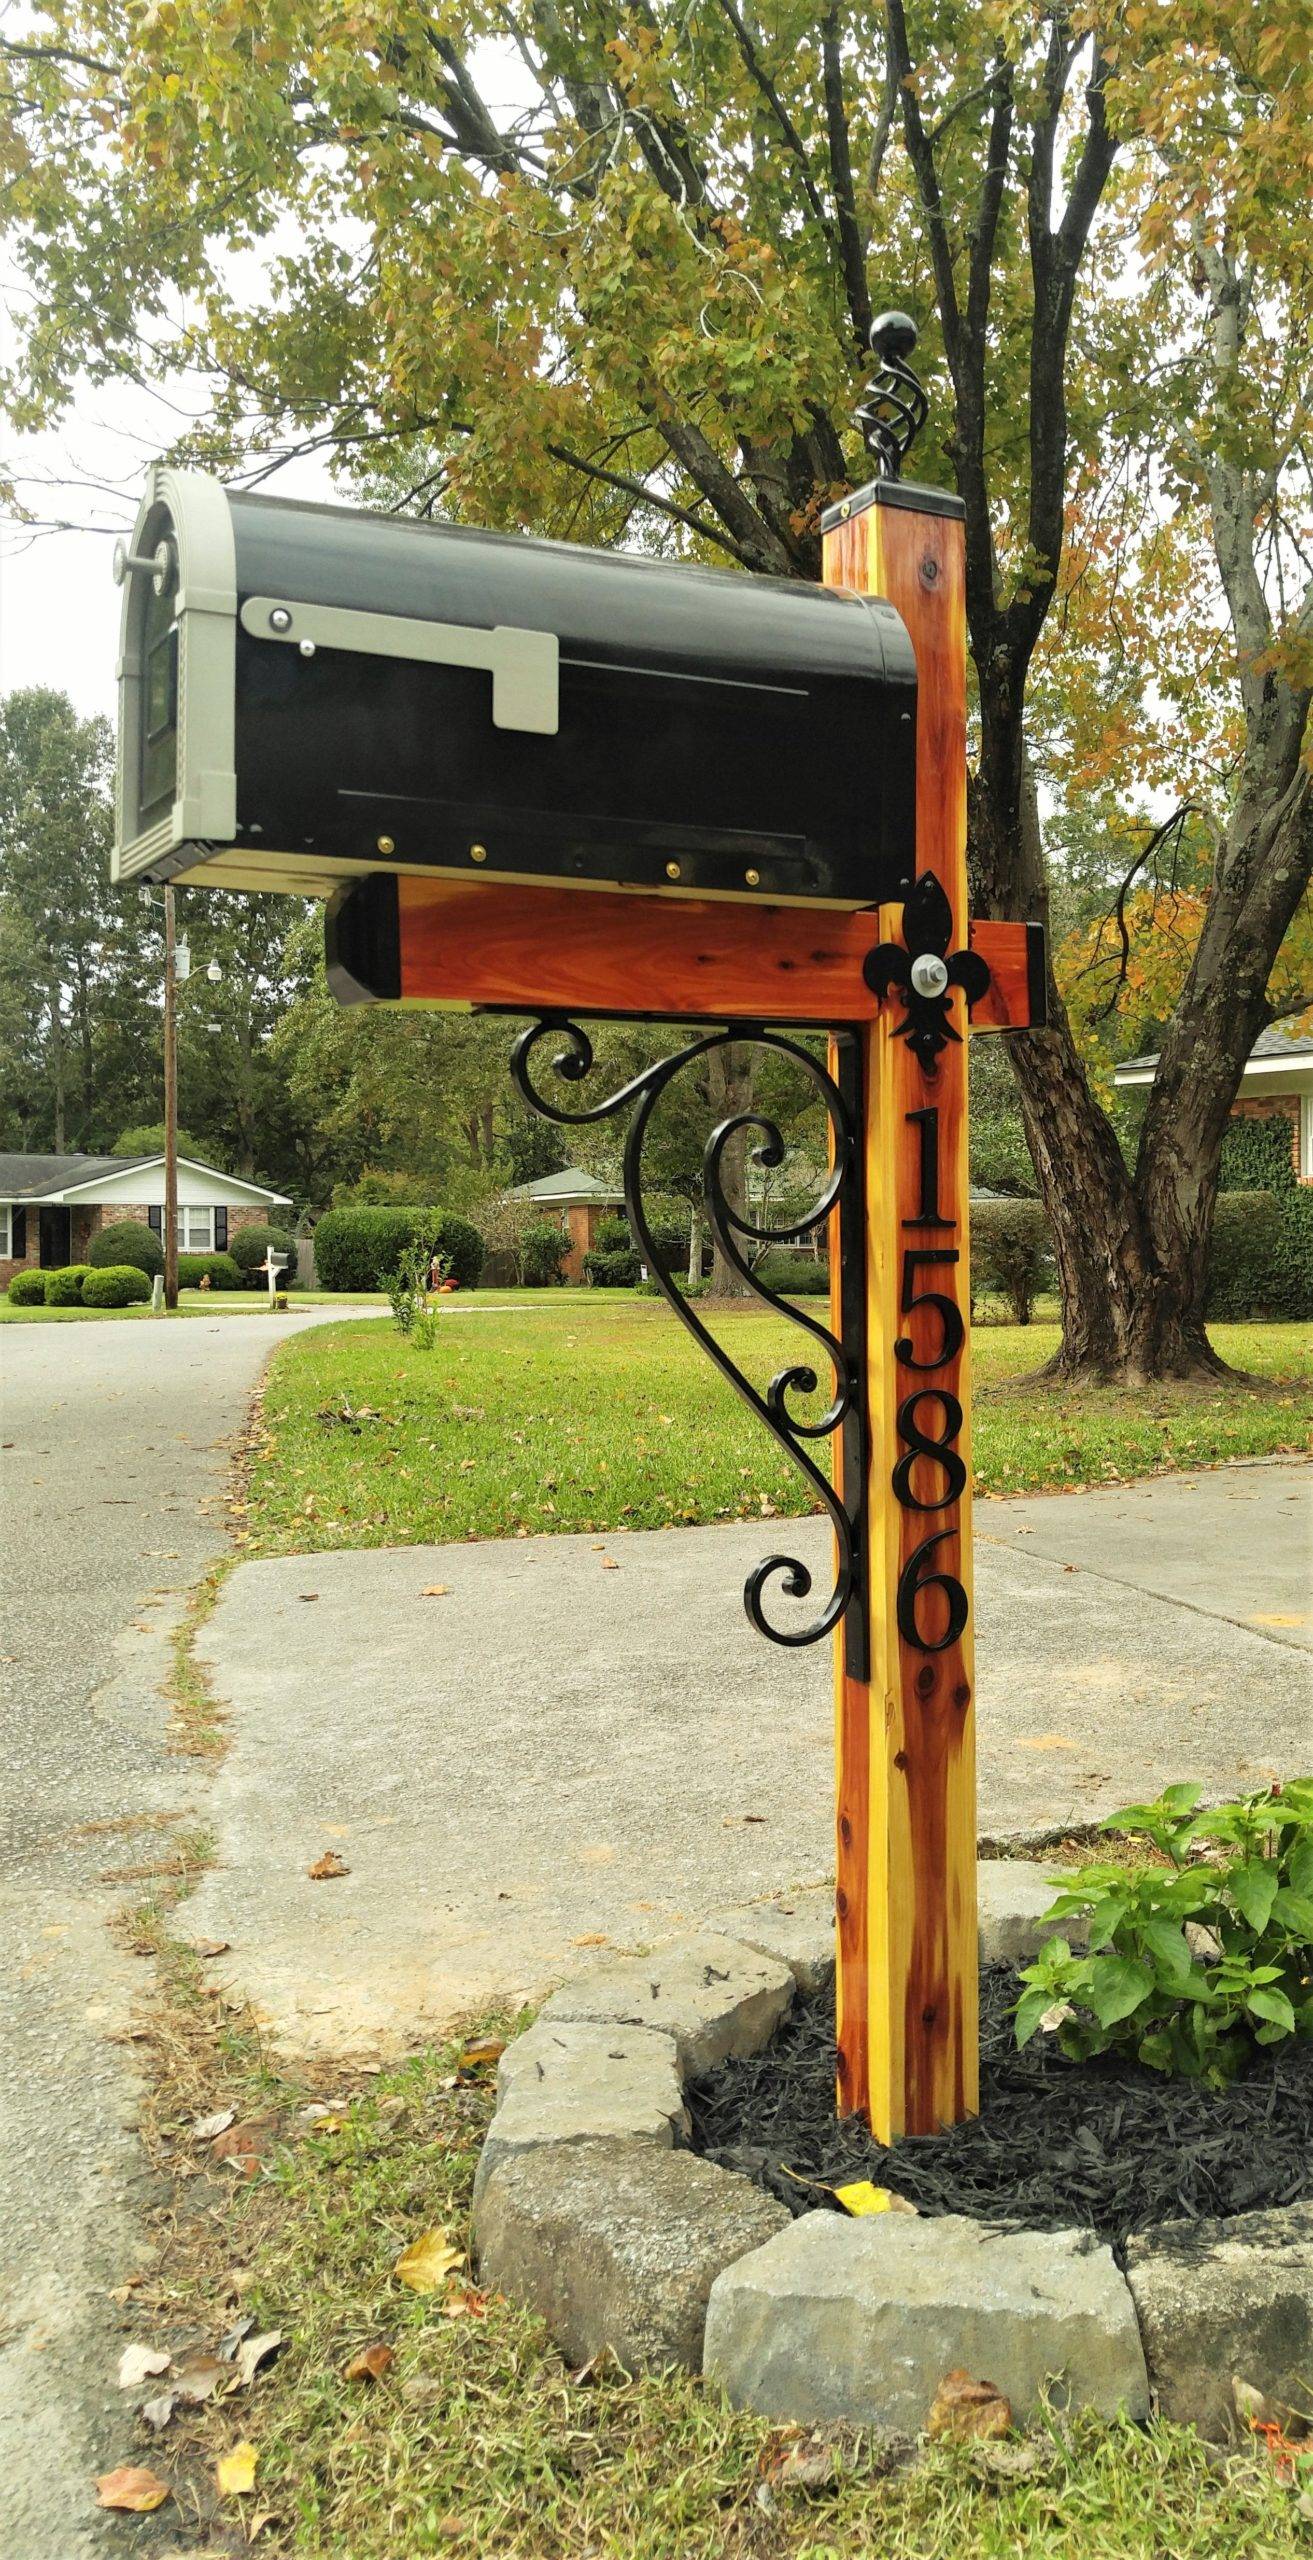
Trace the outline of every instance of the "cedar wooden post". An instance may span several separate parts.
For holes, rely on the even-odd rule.
[[[975,1771],[970,1538],[967,988],[958,984],[947,1045],[917,1052],[889,1003],[855,1032],[865,1137],[864,1225],[869,1677],[855,1669],[843,1626],[836,1632],[838,2091],[840,2110],[867,2113],[879,2140],[930,2132],[978,2108],[978,1985]],[[942,954],[967,943],[964,533],[956,500],[883,480],[838,509],[825,539],[824,580],[888,598],[905,619],[918,666],[917,879],[933,872],[952,909],[952,933],[936,937]],[[833,1329],[842,1330],[841,1268],[854,1243],[833,1235]],[[903,910],[880,910],[880,941],[905,941]],[[960,974],[931,953],[926,993]],[[832,1043],[832,1072],[840,1072],[842,1043]]]

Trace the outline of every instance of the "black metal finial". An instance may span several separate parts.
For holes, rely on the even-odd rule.
[[[928,416],[928,399],[908,361],[918,341],[917,324],[904,312],[893,310],[878,314],[870,328],[870,342],[879,364],[854,414],[880,477],[898,480],[903,460]]]

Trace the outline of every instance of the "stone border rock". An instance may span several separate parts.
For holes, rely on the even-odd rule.
[[[832,1892],[813,1889],[729,1913],[653,1957],[617,1958],[559,1990],[500,2059],[498,2104],[476,2175],[473,2240],[483,2281],[536,2312],[572,2364],[609,2348],[628,2370],[677,2364],[716,2379],[734,2405],[799,2423],[839,2420],[917,2433],[946,2372],[960,2366],[997,2384],[1023,2419],[1047,2390],[1065,2405],[1146,2417],[1153,2399],[1164,2415],[1222,2438],[1236,2429],[1229,2380],[1238,2374],[1282,2413],[1313,2414],[1313,2203],[1207,2223],[1164,2226],[1128,2242],[1124,2274],[1109,2248],[1086,2231],[1004,2233],[961,2216],[848,2219],[821,2209],[795,2219],[749,2180],[688,2151],[684,2086],[730,2057],[762,2050],[796,1996],[821,1989],[833,1973]],[[1055,1879],[1024,1860],[986,1859],[980,1867],[981,1959],[1023,1963],[1037,1950]]]

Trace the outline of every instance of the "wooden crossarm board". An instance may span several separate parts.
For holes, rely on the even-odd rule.
[[[863,978],[863,962],[882,934],[879,911],[818,908],[379,874],[340,893],[329,915],[329,979],[341,1001],[381,1000],[465,1010],[554,1011],[629,1018],[832,1025],[875,1020],[879,1002]],[[1044,1022],[1044,936],[1039,926],[981,921],[969,936],[990,967],[992,984],[971,1012],[972,1030],[1009,1032]]]

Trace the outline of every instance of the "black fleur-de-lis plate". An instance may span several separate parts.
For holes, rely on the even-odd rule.
[[[920,875],[901,912],[905,944],[884,943],[871,950],[863,965],[864,980],[881,1000],[897,989],[903,999],[906,1014],[895,1035],[905,1039],[923,1067],[930,1071],[947,1045],[961,1039],[950,1018],[952,990],[961,987],[969,1005],[981,999],[990,984],[990,971],[982,956],[966,947],[949,954],[953,925],[951,904],[933,870]]]

